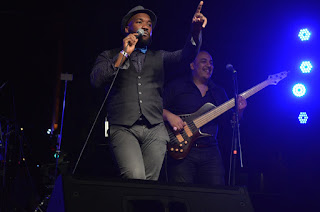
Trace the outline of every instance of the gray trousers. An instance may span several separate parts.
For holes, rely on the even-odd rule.
[[[121,178],[132,179],[158,180],[163,161],[166,151],[166,145],[169,140],[166,128],[163,123],[151,126],[143,124],[136,124],[130,127],[115,125],[110,125],[110,139],[112,152],[119,169]]]

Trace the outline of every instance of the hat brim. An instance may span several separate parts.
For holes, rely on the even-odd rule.
[[[123,17],[121,24],[121,29],[124,34],[125,32],[125,27],[127,26],[128,22],[130,19],[130,18],[139,13],[145,13],[149,15],[152,22],[152,28],[153,30],[157,22],[157,18],[154,12],[150,10],[146,9],[139,9],[141,10],[136,10],[132,12],[127,14],[127,15]]]

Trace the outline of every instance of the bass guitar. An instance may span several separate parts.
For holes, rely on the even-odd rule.
[[[199,129],[206,124],[222,114],[235,106],[235,99],[233,98],[228,101],[222,104],[217,107],[209,102],[205,104],[197,111],[195,113],[183,115],[179,115],[186,125],[181,131],[174,131],[168,122],[165,123],[170,139],[170,141],[167,146],[168,154],[175,159],[182,159],[186,157],[196,139],[200,137],[211,136],[203,133]],[[287,76],[288,72],[284,71],[277,74],[272,75],[268,76],[268,79],[264,81],[242,93],[240,95],[246,99],[253,95],[264,88],[270,85],[275,85]]]

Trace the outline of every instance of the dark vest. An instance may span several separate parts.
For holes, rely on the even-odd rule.
[[[163,60],[162,56],[160,52],[148,50],[145,59],[142,70],[139,74],[130,60],[130,67],[126,70],[122,70],[120,69],[110,94],[107,104],[108,119],[111,125],[112,124],[132,126],[142,114],[152,125],[163,122],[162,111],[163,113],[163,106],[162,95],[164,79]],[[116,55],[120,51],[114,50],[111,55]]]

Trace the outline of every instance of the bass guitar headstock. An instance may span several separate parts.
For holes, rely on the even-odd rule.
[[[268,81],[270,83],[268,84],[277,85],[278,82],[287,77],[288,73],[288,71],[284,71],[273,75],[269,75],[268,77]]]

